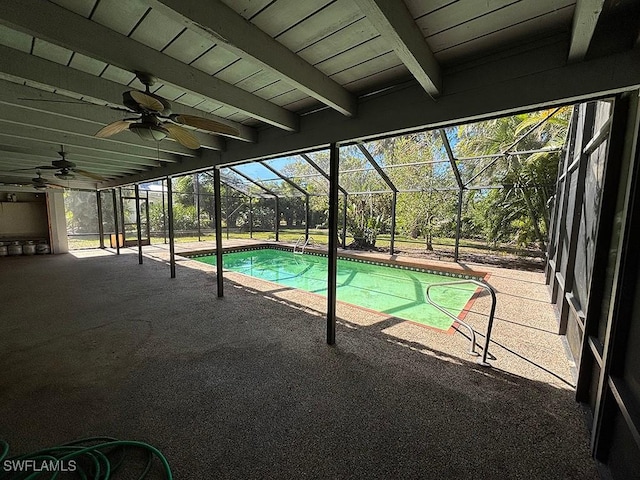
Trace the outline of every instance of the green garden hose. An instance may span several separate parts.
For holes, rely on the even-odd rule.
[[[119,440],[109,437],[91,437],[7,459],[9,448],[8,442],[0,439],[0,480],[31,480],[39,478],[57,479],[61,473],[72,474],[83,480],[105,480],[114,479],[114,474],[125,463],[126,449],[134,449],[146,453],[146,463],[143,470],[137,480],[146,479],[151,469],[154,456],[160,460],[167,480],[172,480],[173,478],[168,462],[162,453],[152,445],[137,441]]]

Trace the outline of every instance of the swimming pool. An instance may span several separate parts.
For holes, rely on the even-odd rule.
[[[339,258],[337,262],[337,294],[338,300],[430,326],[442,330],[449,330],[454,321],[425,302],[425,289],[430,284],[457,280],[461,277],[425,272],[417,268],[406,267],[398,268],[370,262],[357,261]],[[296,254],[287,250],[267,248],[254,250],[239,251],[224,253],[224,268],[233,271],[290,287],[322,295],[327,294],[327,256],[312,254]],[[432,299],[449,310],[453,315],[459,315],[476,291],[476,285],[454,285],[456,286],[434,288],[431,294]],[[216,264],[216,255],[194,256],[193,259],[212,265]]]

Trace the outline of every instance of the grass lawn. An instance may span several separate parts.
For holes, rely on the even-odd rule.
[[[514,255],[539,256],[539,252],[515,248],[509,245],[501,245],[494,247],[481,240],[460,239],[461,251],[472,254]],[[423,240],[396,235],[395,240],[395,250],[408,254],[415,252],[426,251],[425,244]],[[275,232],[254,232],[252,236],[247,232],[230,231],[229,233],[223,228],[222,236],[223,240],[227,238],[236,239],[275,240]],[[71,250],[99,247],[98,235],[90,236],[69,236],[69,246]],[[294,243],[305,233],[304,229],[281,229],[279,233],[279,240],[283,242]],[[455,243],[454,238],[434,238],[433,243],[435,251],[449,252],[453,250]],[[326,245],[328,241],[328,229],[310,229],[309,233],[316,244]],[[376,246],[380,248],[390,248],[390,234],[378,235]],[[176,236],[175,243],[195,242],[199,240],[197,235],[190,234]],[[199,239],[203,241],[215,241],[215,234],[211,232],[204,232]],[[164,235],[152,235],[151,244],[164,243]],[[109,247],[109,237],[105,234],[105,245]],[[352,237],[347,235],[347,245],[353,241]]]

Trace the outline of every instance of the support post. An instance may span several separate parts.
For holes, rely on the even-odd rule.
[[[126,243],[126,230],[125,219],[124,202],[122,194],[122,189],[120,186],[118,189],[119,200],[120,206],[121,224],[122,228],[123,244],[124,246]]]
[[[112,198],[113,202],[114,220],[115,239],[116,249],[116,254],[118,255],[120,254],[119,237],[118,215],[116,190],[112,189]]]
[[[249,197],[249,221],[250,237],[252,240],[253,236],[253,214],[252,197]]]
[[[136,200],[135,198],[136,206],[136,225],[137,235],[138,257],[139,265],[143,264],[142,245],[141,217],[140,201],[139,194],[139,185],[135,184],[134,188],[135,194]]]
[[[97,213],[98,221],[99,243],[99,248],[103,249],[105,248],[104,241],[104,229],[103,220],[102,203],[101,192],[97,190],[96,193],[96,197]]]
[[[216,168],[214,171],[214,192],[215,214],[216,256],[217,286],[217,297],[223,297],[223,260],[222,237],[221,210],[221,192],[220,171]]]
[[[279,240],[279,198],[276,196],[274,197],[275,201],[275,241],[278,242]]]
[[[458,192],[458,200],[456,222],[456,231],[454,253],[454,262],[458,262],[459,256],[459,244],[461,232],[461,222],[462,208],[464,188],[460,188]]]
[[[162,198],[163,220],[163,241],[166,246],[167,243],[167,217],[166,213],[165,194],[165,189],[163,185],[162,192]]]
[[[310,213],[310,204],[309,206],[310,197],[308,193],[305,197],[305,241],[308,241],[309,237],[309,233]]]
[[[391,225],[390,251],[390,255],[394,255],[395,238],[396,222],[396,211],[397,197],[398,191],[393,191],[392,197],[391,216],[392,214]]]
[[[396,212],[395,214],[398,189],[397,188],[383,169],[373,157],[363,143],[358,143],[358,148],[368,161],[374,168],[382,179],[392,191],[393,195],[392,206],[392,222],[391,231],[390,252],[392,256],[394,252],[395,232],[395,222]]]
[[[457,262],[459,258],[459,243],[461,231],[461,220],[463,196],[465,185],[463,181],[457,165],[455,156],[450,144],[449,140],[444,129],[440,129],[439,132],[444,146],[453,172],[458,186],[458,199],[456,223],[456,232],[454,254],[454,262]]]
[[[167,204],[169,239],[170,263],[170,267],[171,279],[176,277],[174,233],[173,202],[173,196],[172,181],[171,177],[166,177],[167,187]]]
[[[146,235],[149,242],[149,245],[151,245],[151,239],[150,224],[149,217],[150,219],[149,208],[149,192],[150,191],[146,190],[145,214],[146,216]]]
[[[198,241],[201,242],[201,231],[200,208],[200,195],[199,180],[199,176],[196,172],[194,175],[195,184],[196,204],[197,223],[198,237]]]
[[[343,193],[344,197],[343,212],[342,244],[342,248],[346,248],[346,241],[347,219],[347,211],[348,199],[348,195],[345,190],[345,192]]]
[[[327,345],[335,345],[336,325],[337,278],[337,270],[338,208],[339,154],[339,148],[334,142],[330,146],[329,214],[328,265],[327,294]]]
[[[226,226],[226,239],[229,240],[229,189],[228,186],[225,190],[225,206]],[[215,179],[214,177],[214,181],[215,183]]]

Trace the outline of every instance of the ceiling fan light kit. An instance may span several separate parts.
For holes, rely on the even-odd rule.
[[[161,126],[148,123],[133,123],[129,125],[129,130],[136,133],[141,139],[148,141],[160,141],[167,137],[169,133],[166,128]]]
[[[75,175],[72,174],[67,171],[61,171],[63,172],[56,173],[55,176],[60,179],[63,180],[70,180],[75,179]]]

